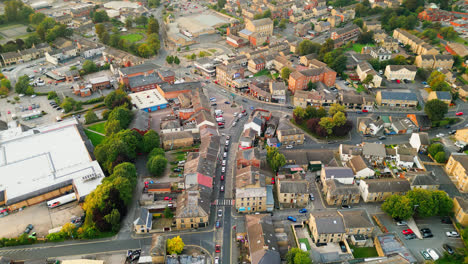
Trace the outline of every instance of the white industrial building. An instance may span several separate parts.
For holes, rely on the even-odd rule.
[[[105,175],[97,161],[93,160],[85,144],[86,136],[80,132],[77,121],[73,118],[64,121],[27,130],[20,126],[10,123],[9,129],[0,132],[0,205],[4,204],[12,210],[42,202],[74,191],[80,202],[100,184]]]

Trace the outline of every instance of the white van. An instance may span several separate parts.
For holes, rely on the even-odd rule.
[[[215,109],[215,114],[218,115],[225,113],[221,110],[217,109],[216,111]]]
[[[439,259],[439,255],[436,253],[434,249],[429,248],[426,250],[433,260],[435,260]]]

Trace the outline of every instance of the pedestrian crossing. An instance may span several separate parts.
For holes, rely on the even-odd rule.
[[[222,200],[217,199],[216,201],[215,199],[215,205],[226,206],[230,206],[234,204],[234,200],[228,199],[220,199]]]

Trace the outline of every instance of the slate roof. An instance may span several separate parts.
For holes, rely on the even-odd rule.
[[[361,209],[356,209],[358,210],[341,210],[337,212],[342,216],[344,222],[345,228],[351,228],[349,229],[358,228],[366,228],[373,227],[374,225],[365,210]]]
[[[320,212],[311,212],[311,215],[314,217],[318,234],[330,234],[345,233],[345,229],[342,217],[335,211],[324,211]]]
[[[384,144],[372,143],[365,143],[363,147],[363,155],[366,156],[370,155],[368,156],[382,157],[382,158],[386,156],[385,146]]]
[[[264,214],[260,214],[258,215],[246,215],[245,218],[246,219],[245,223],[248,239],[251,261],[252,264],[281,264],[281,259],[279,253],[279,249],[272,220],[270,215]]]
[[[324,166],[323,171],[325,178],[326,179],[339,179],[354,178],[354,176],[353,172],[350,168],[344,167],[325,167]]]
[[[435,91],[436,95],[436,97],[440,100],[452,100],[452,97],[450,92],[446,91]]]
[[[417,97],[414,93],[410,92],[398,92],[382,91],[381,94],[382,99],[389,100],[393,100],[412,101],[418,101]]]
[[[433,174],[431,171],[426,171],[424,172],[408,172],[404,175],[409,179],[411,186],[427,186],[438,185],[440,184],[438,180]]]
[[[141,73],[146,72],[157,69],[158,67],[158,66],[152,63],[143,63],[145,64],[141,64],[129,67],[124,68],[120,68],[119,72],[120,71],[123,75],[129,75],[137,73]]]
[[[368,186],[368,192],[371,193],[392,192],[406,192],[410,190],[411,190],[409,181],[405,179],[387,178],[383,178],[385,179],[373,179],[361,180],[364,181]]]
[[[129,78],[129,84],[130,88],[132,88],[149,85],[156,84],[160,84],[164,82],[159,76],[153,73],[154,74],[152,74],[145,76],[136,76]]]
[[[343,184],[339,182],[335,179],[328,179],[326,181],[328,188],[328,192],[334,196],[345,195],[359,195],[360,193],[359,187],[355,185],[351,184]]]
[[[309,194],[310,192],[309,185],[307,181],[297,181],[291,180],[293,181],[285,180],[281,180],[280,183],[280,193],[288,193],[305,194]]]

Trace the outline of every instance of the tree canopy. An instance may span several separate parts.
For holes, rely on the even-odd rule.
[[[436,121],[441,120],[444,118],[448,111],[448,107],[447,103],[437,99],[433,99],[425,103],[425,105],[424,110],[426,114],[432,121]]]
[[[185,245],[181,237],[179,236],[177,236],[167,240],[167,253],[171,255],[174,254],[178,254],[182,253],[183,250]]]

